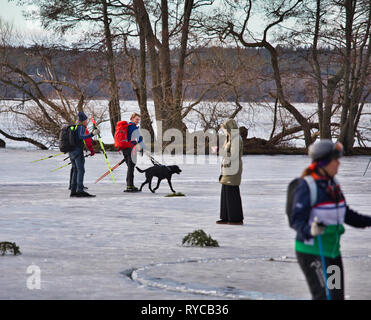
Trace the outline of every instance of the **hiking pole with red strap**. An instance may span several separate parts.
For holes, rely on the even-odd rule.
[[[97,135],[99,143],[104,155],[107,165],[113,181],[115,184],[115,180],[110,166],[109,163],[104,146],[100,136],[100,134]],[[92,118],[91,119],[94,125],[94,129],[97,129],[97,125],[95,121],[92,116]]]

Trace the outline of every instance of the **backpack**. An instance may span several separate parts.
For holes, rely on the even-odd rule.
[[[116,148],[120,150],[131,148],[131,150],[134,146],[128,139],[128,127],[132,124],[130,124],[126,121],[120,121],[118,123],[117,121],[114,137],[115,144],[114,142],[115,149]]]
[[[294,196],[296,189],[301,179],[302,178],[296,178],[290,182],[288,186],[287,193],[286,210],[286,214],[288,218],[290,228],[291,227],[292,227],[291,217],[292,213]],[[310,200],[312,208],[316,203],[317,201],[317,185],[314,179],[311,175],[308,175],[303,178],[306,182],[309,188],[310,192]]]
[[[76,132],[77,126],[75,125],[68,125],[63,127],[60,133],[59,140],[59,147],[60,151],[66,153],[66,152],[70,152],[74,150],[78,144],[76,137]]]

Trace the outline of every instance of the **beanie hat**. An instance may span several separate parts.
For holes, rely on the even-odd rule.
[[[343,147],[340,142],[334,143],[328,139],[323,139],[309,146],[308,155],[312,158],[312,162],[317,162],[319,167],[324,167],[333,160],[340,158],[343,154]]]
[[[81,122],[85,121],[87,118],[87,117],[85,113],[80,111],[79,113],[78,111],[78,120]]]

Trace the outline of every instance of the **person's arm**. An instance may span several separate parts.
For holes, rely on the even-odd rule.
[[[357,228],[361,228],[370,227],[371,225],[371,217],[369,216],[360,214],[346,206],[346,212],[344,222],[347,224]]]
[[[146,148],[146,147],[143,141],[143,137],[141,136],[140,129],[138,128],[134,130],[131,135],[131,141],[136,141],[136,143],[140,145],[141,149],[145,150]]]
[[[225,154],[222,163],[222,174],[225,175],[233,175],[237,173],[239,171],[241,163],[240,164],[241,150],[242,145],[241,140],[242,140],[239,135],[237,137],[237,135],[232,138],[232,141],[227,143],[224,147]]]
[[[297,187],[296,191],[294,195],[292,212],[291,219],[292,226],[298,233],[303,239],[310,239],[314,237],[311,234],[311,227],[308,222],[310,217],[311,208],[310,199],[310,191],[308,186],[304,179],[301,179]]]
[[[77,128],[77,131],[79,140],[85,140],[89,138],[93,137],[93,133],[85,134],[85,129],[86,129],[83,125],[79,125]]]

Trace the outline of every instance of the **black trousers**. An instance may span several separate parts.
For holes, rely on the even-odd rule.
[[[327,300],[323,268],[320,256],[296,252],[296,256],[299,264],[306,278],[313,300]],[[327,270],[328,286],[331,300],[344,300],[344,273],[341,255],[336,258],[329,258],[325,257],[325,261]],[[340,272],[340,274],[336,273]]]
[[[243,219],[242,203],[241,199],[239,186],[230,186],[222,184],[221,194],[220,211],[220,219],[225,221],[232,222],[242,222],[244,218]]]
[[[134,186],[134,172],[135,164],[132,159],[132,150],[131,148],[127,148],[127,149],[122,150],[127,167],[128,167],[126,180],[127,186]]]

